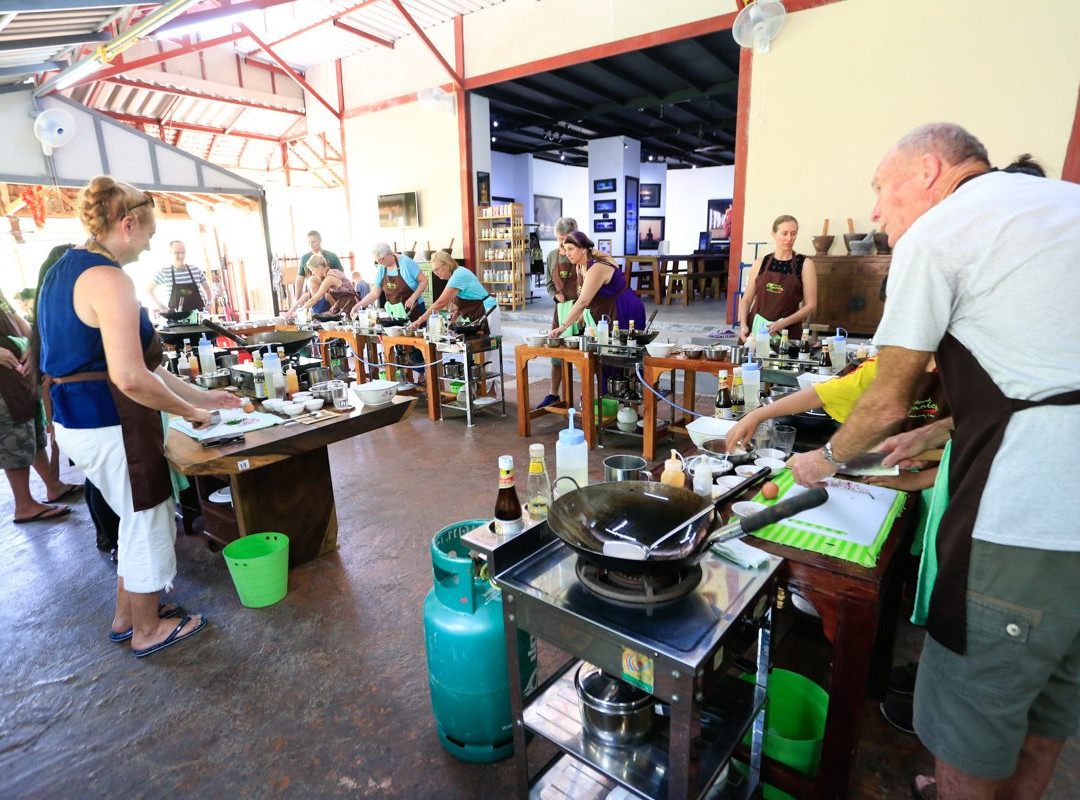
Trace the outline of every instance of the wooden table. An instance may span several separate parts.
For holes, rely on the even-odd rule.
[[[696,283],[702,282],[701,295],[705,300],[705,289],[704,282],[716,279],[718,287],[716,300],[723,291],[726,284],[728,256],[724,254],[695,253],[693,254],[667,254],[658,256],[660,281],[664,284],[666,302],[669,304],[674,297],[680,297],[686,306],[692,302]],[[683,291],[679,293],[671,293],[668,286],[669,278],[677,279],[683,282]],[[710,268],[710,263],[723,262],[723,269]]]
[[[379,338],[382,345],[387,379],[395,382],[398,378],[397,373],[399,369],[413,369],[418,372],[423,371],[429,419],[438,422],[441,418],[441,398],[437,363],[440,359],[435,344],[419,337],[407,336],[394,337],[384,335]],[[396,346],[415,349],[419,352],[426,366],[422,368],[398,367],[394,365],[393,348]]]
[[[661,302],[662,286],[658,257],[654,256],[629,255],[624,257],[624,274],[627,286],[631,288],[638,296],[651,297],[658,306]],[[642,278],[649,277],[649,286],[645,287],[641,285]],[[632,280],[635,276],[638,280],[638,289],[633,289]],[[635,266],[643,267],[643,269],[634,269]]]
[[[527,437],[531,435],[531,420],[550,413],[567,416],[567,409],[573,406],[573,375],[571,367],[576,368],[580,377],[582,396],[582,407],[580,425],[590,449],[594,449],[596,442],[596,425],[594,408],[595,390],[595,364],[593,354],[587,351],[565,348],[533,347],[523,344],[515,348],[516,375],[518,394],[518,436]],[[561,400],[542,409],[532,409],[529,396],[528,375],[528,362],[535,358],[562,358],[563,375]]]
[[[714,374],[726,369],[731,376],[735,365],[724,361],[710,361],[703,356],[694,360],[680,354],[662,358],[646,356],[643,362],[643,376],[647,385],[659,390],[660,378],[664,373],[679,370],[684,371],[684,384],[681,405],[690,411],[694,408],[697,372],[706,372]],[[657,401],[656,395],[646,389],[644,396],[643,418],[644,426],[643,457],[650,461],[655,458],[656,443]],[[694,419],[684,414],[671,425],[671,429],[685,432],[685,426]]]
[[[313,424],[281,425],[248,433],[244,443],[205,449],[196,440],[170,429],[166,445],[166,457],[175,470],[195,479],[207,535],[219,547],[240,536],[269,531],[283,532],[290,538],[290,568],[336,549],[338,527],[327,448],[330,444],[401,421],[411,413],[416,399],[399,397],[384,405],[362,407]],[[231,486],[232,506],[209,503],[208,493],[223,485]]]
[[[785,559],[777,575],[785,590],[805,597],[820,614],[825,636],[833,648],[828,686],[829,702],[820,766],[815,777],[807,776],[771,759],[763,758],[762,780],[805,800],[835,800],[845,797],[855,759],[863,700],[868,691],[880,693],[891,662],[892,645],[899,608],[899,579],[904,560],[900,545],[918,515],[916,498],[909,496],[905,511],[896,519],[873,569],[810,551],[780,545],[751,535],[746,540],[754,546]],[[724,508],[723,519],[730,518],[730,502],[750,498],[759,491],[758,487],[732,499]],[[652,468],[657,480],[663,468],[662,462]],[[695,450],[691,447],[683,451],[686,456]]]
[[[336,330],[321,329],[317,332],[318,340],[324,342],[334,339],[344,339],[352,349],[356,357],[355,372],[358,383],[364,383],[378,378],[378,366],[365,366],[360,361],[361,357],[370,364],[375,364],[379,363],[378,352],[378,336],[373,334],[366,334],[358,333],[352,328],[343,328]],[[321,355],[324,366],[329,366],[329,358],[325,351]]]

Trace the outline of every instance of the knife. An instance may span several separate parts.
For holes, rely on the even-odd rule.
[[[853,457],[839,467],[837,471],[849,474],[857,472],[872,472],[877,475],[898,474],[898,466],[888,467],[883,466],[883,462],[888,453],[880,451],[873,451]],[[911,460],[932,461],[940,461],[944,450],[928,450],[913,456]]]

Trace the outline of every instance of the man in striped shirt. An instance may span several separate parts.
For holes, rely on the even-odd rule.
[[[204,309],[211,295],[210,288],[205,274],[199,267],[185,264],[186,250],[183,241],[175,240],[169,244],[173,259],[172,264],[158,271],[149,289],[151,296],[156,303],[159,311]]]

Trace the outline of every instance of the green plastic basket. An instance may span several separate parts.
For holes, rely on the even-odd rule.
[[[289,539],[284,533],[268,532],[242,537],[228,544],[222,552],[242,604],[247,607],[256,608],[268,606],[278,602],[287,595],[288,579]]]
[[[829,699],[828,693],[813,681],[799,674],[775,667],[769,674],[767,693],[767,710],[765,723],[764,754],[807,775],[816,775],[820,759]],[[742,675],[743,680],[753,682],[753,676]],[[749,733],[743,743],[749,746],[751,737]]]

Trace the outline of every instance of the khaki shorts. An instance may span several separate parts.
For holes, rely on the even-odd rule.
[[[988,779],[1008,778],[1014,773],[1023,739],[1030,733],[1053,739],[1067,739],[1080,728],[1080,553],[1040,550],[1000,545],[974,539],[968,578],[966,655],[957,655],[927,636],[919,666],[915,693],[914,724],[921,741],[936,757],[965,772]]]

